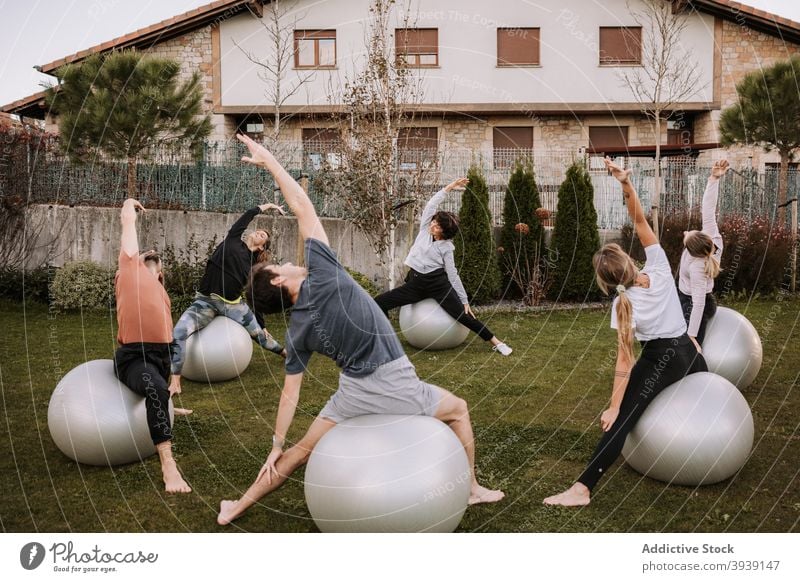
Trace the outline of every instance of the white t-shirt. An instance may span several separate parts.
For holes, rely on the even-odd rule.
[[[635,337],[641,341],[663,338],[672,338],[679,337],[686,333],[687,328],[674,280],[668,260],[662,247],[656,243],[645,248],[647,260],[641,272],[649,276],[650,287],[631,287],[625,291],[627,297],[631,302]],[[617,309],[618,298],[615,298],[612,305],[611,320],[611,328],[617,329]]]

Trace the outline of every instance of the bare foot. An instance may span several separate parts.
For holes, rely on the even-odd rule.
[[[222,500],[220,503],[220,511],[217,518],[217,523],[220,525],[228,525],[238,517],[236,510],[237,501],[229,500]]]
[[[543,502],[546,505],[554,505],[570,507],[577,506],[584,506],[590,504],[590,492],[588,488],[581,483],[575,483],[572,487],[561,493],[544,499]]]
[[[175,416],[187,416],[193,414],[193,409],[177,408],[178,407],[174,408],[174,412]]]
[[[490,490],[475,483],[472,487],[468,504],[473,505],[485,503],[493,503],[498,502],[504,498],[505,494],[499,490]]]
[[[193,490],[186,482],[181,475],[174,460],[170,462],[162,463],[162,473],[167,493],[189,493]]]

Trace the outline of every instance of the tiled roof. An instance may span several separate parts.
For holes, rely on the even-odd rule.
[[[168,39],[200,27],[205,26],[210,22],[224,20],[247,9],[248,5],[263,4],[258,0],[217,0],[208,4],[122,36],[43,65],[37,68],[44,73],[51,74],[62,65],[79,61],[93,54],[105,52],[113,49],[137,47],[141,48],[148,47]]]
[[[780,37],[789,42],[800,43],[800,23],[784,17],[731,0],[672,0],[675,5],[680,6],[690,5],[698,11],[707,13],[745,25],[755,30]]]

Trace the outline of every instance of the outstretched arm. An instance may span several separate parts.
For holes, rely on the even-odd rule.
[[[328,239],[314,208],[307,194],[266,148],[245,135],[237,134],[237,138],[247,146],[251,156],[242,157],[242,161],[264,168],[272,174],[288,205],[297,219],[300,234],[303,239],[314,238],[328,245]]]
[[[121,251],[130,257],[138,257],[139,253],[139,248],[136,227],[136,209],[140,209],[144,213],[144,207],[136,200],[132,198],[127,198],[123,204],[120,217],[122,229],[121,242]]]
[[[727,160],[720,160],[715,163],[712,169],[703,195],[702,204],[702,231],[709,235],[712,239],[715,245],[720,249],[722,248],[722,238],[718,228],[716,217],[716,211],[719,194],[719,183],[720,179],[726,172],[729,167]]]
[[[605,433],[609,430],[617,418],[622,401],[628,384],[633,363],[626,357],[621,343],[619,343],[612,392],[610,407],[601,414],[601,428]]]
[[[300,374],[287,374],[285,378],[284,387],[281,394],[275,427],[273,447],[256,480],[258,483],[265,475],[268,483],[272,483],[272,478],[278,476],[275,464],[282,455],[283,446],[294,416],[304,375]]]
[[[236,239],[240,238],[254,218],[261,212],[259,206],[245,211],[230,228],[226,237]]]
[[[607,156],[604,161],[607,168],[615,178],[619,181],[622,186],[624,198],[629,215],[635,227],[636,233],[643,247],[647,247],[653,245],[658,244],[658,240],[648,222],[637,194],[630,179],[631,170],[624,170],[612,162]]]
[[[452,182],[436,193],[428,202],[424,208],[420,220],[421,227],[425,227],[430,223],[438,208],[438,207],[444,199],[447,193],[455,189],[461,189],[465,188],[468,182],[468,178],[461,178]]]

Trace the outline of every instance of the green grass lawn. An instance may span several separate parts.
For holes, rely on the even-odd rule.
[[[617,532],[623,531],[781,532],[800,531],[800,399],[798,381],[800,366],[800,299],[763,299],[730,306],[746,314],[761,334],[765,360],[756,382],[743,392],[753,411],[757,439],[750,459],[741,472],[727,482],[698,488],[671,486],[644,478],[619,461],[597,488],[592,505],[578,510],[542,506],[541,499],[570,485],[584,467],[599,435],[597,420],[610,395],[615,339],[606,311],[580,310],[482,315],[495,333],[516,349],[509,359],[495,354],[474,335],[460,350],[424,353],[404,345],[421,378],[459,394],[469,402],[477,439],[477,470],[482,481],[508,493],[502,504],[468,508],[459,531],[502,532]],[[157,458],[113,469],[82,466],[71,461],[54,446],[46,426],[49,397],[61,376],[84,361],[111,357],[115,346],[115,322],[111,314],[53,314],[43,306],[0,303],[0,379],[3,421],[0,522],[4,531],[90,532],[231,531],[280,532],[317,532],[304,502],[301,470],[283,487],[226,530],[214,522],[220,498],[235,498],[251,483],[268,452],[283,377],[282,360],[255,347],[253,361],[241,379],[211,386],[185,382],[180,404],[194,409],[194,415],[175,420],[175,445],[177,460],[195,493],[176,497],[164,495]],[[337,385],[338,370],[330,359],[314,356],[289,439],[300,437]],[[283,336],[284,321],[276,316],[267,323],[276,336]]]

